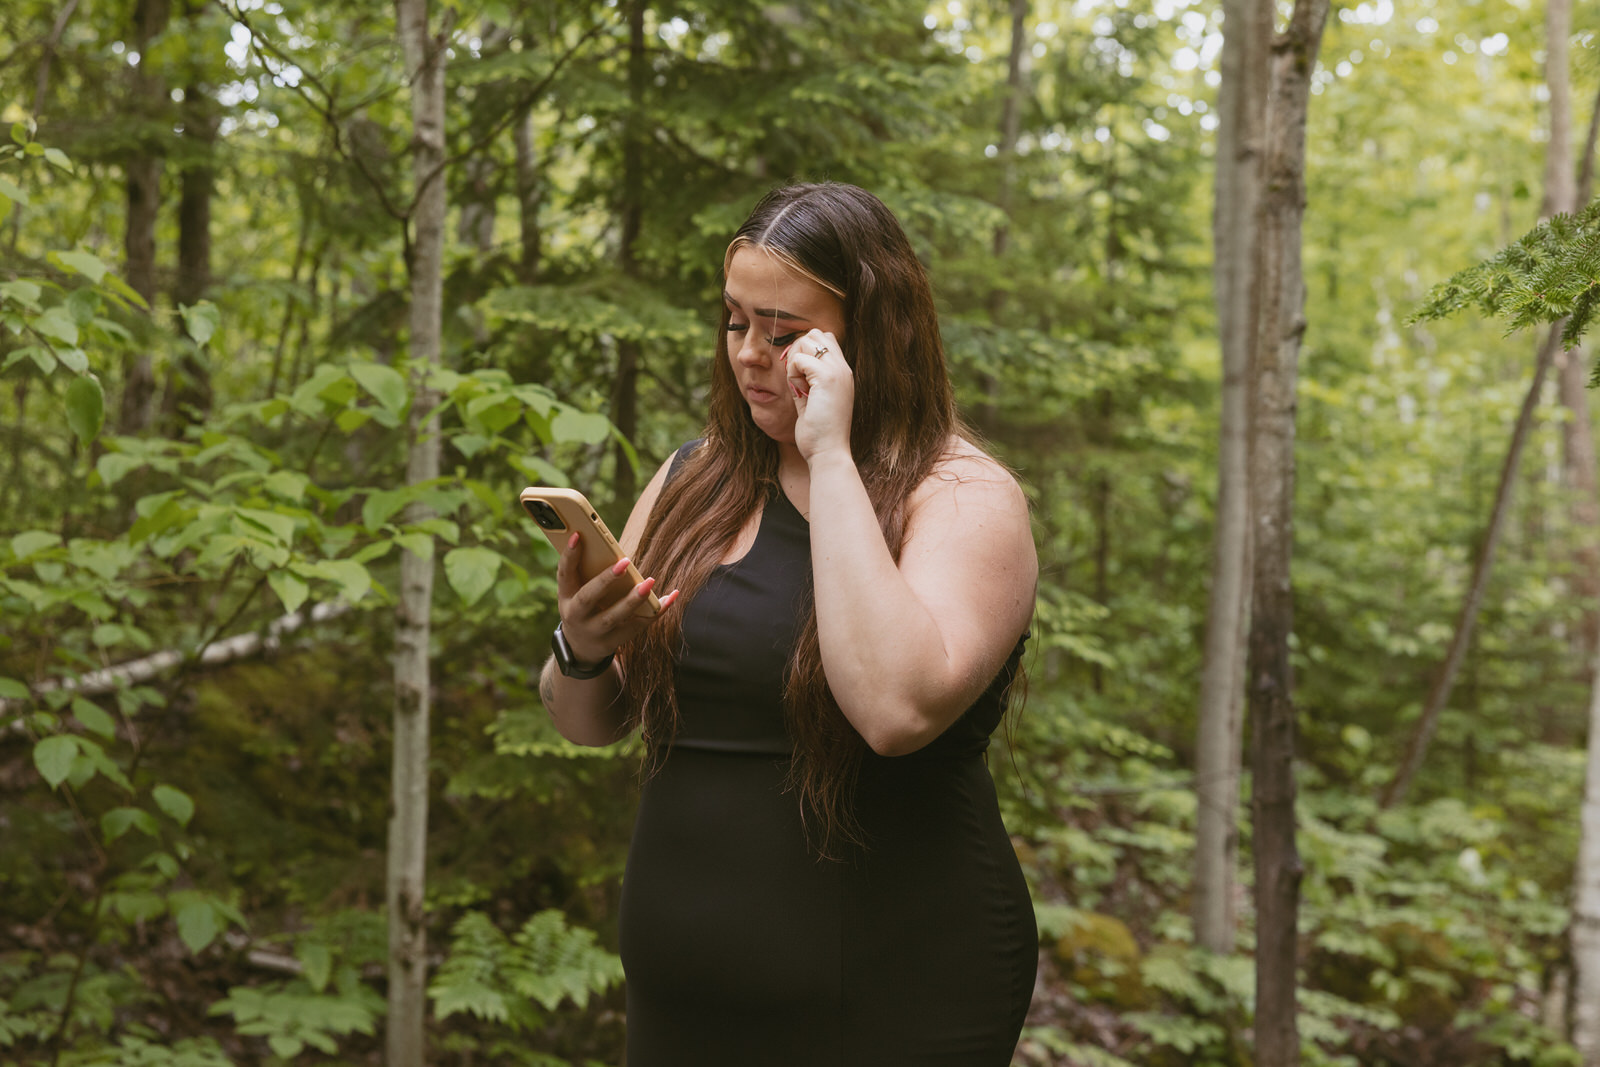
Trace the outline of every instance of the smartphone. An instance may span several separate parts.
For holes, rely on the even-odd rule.
[[[538,486],[525,488],[519,496],[520,503],[559,553],[564,552],[572,530],[580,534],[580,577],[586,582],[614,566],[625,554],[596,511],[581,492],[572,489]],[[653,616],[661,611],[660,599],[653,591],[648,598],[648,613]],[[627,570],[630,581],[636,585],[645,579],[631,561]]]

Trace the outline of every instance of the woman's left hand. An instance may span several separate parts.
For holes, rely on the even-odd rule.
[[[813,329],[786,349],[787,378],[796,406],[795,445],[808,463],[818,454],[837,449],[849,454],[854,390],[853,373],[843,355],[837,338],[829,332]]]

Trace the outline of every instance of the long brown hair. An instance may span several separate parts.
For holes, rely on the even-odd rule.
[[[824,183],[784,186],[764,196],[732,240],[724,268],[739,247],[759,246],[842,298],[844,314],[843,350],[854,374],[851,450],[890,552],[897,562],[905,540],[908,500],[946,453],[959,424],[929,281],[904,232],[890,210],[872,194],[848,184]],[[677,610],[647,629],[623,650],[624,696],[646,743],[646,774],[658,768],[679,722],[673,673],[682,638],[681,608],[699,591],[746,523],[778,487],[779,445],[755,425],[729,362],[727,325],[731,314],[724,305],[717,337],[704,444],[685,460],[652,509],[637,552],[643,570],[682,590]],[[866,745],[832,698],[822,666],[814,603],[808,593],[803,627],[787,668],[783,700],[786,723],[795,746],[788,783],[797,793],[811,842],[821,855],[835,855],[837,844],[862,841],[851,803],[854,782]]]

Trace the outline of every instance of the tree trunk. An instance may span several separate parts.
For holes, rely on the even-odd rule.
[[[179,205],[178,267],[173,296],[179,306],[193,306],[203,299],[211,284],[211,207],[216,181],[214,157],[219,122],[208,88],[198,75],[187,78],[182,109],[184,146]],[[201,421],[210,413],[213,397],[209,361],[203,348],[182,351],[169,370],[161,411],[167,434],[177,436],[185,423]],[[191,5],[186,14],[191,23],[198,18],[201,8]]]
[[[530,104],[516,122],[514,128],[517,194],[520,230],[520,259],[518,267],[519,280],[526,285],[533,285],[539,277],[541,266],[542,236],[539,219],[543,188],[539,170],[539,163],[533,140],[533,108]]]
[[[1019,137],[1022,107],[1026,98],[1028,63],[1026,21],[1030,7],[1029,0],[1010,0],[1011,32],[1005,95],[1003,99],[997,155],[1001,163],[996,201],[1003,217],[993,236],[992,249],[997,265],[1009,247],[1010,221],[1016,174],[1016,146]],[[984,400],[978,411],[980,428],[987,435],[993,435],[1001,426],[999,403],[1000,385],[997,375],[984,371],[981,376]],[[997,285],[989,293],[987,303],[991,323],[998,325],[1004,320],[1006,291]]]
[[[162,166],[161,141],[152,131],[167,106],[166,88],[160,76],[154,73],[147,55],[149,43],[163,32],[170,18],[170,0],[137,0],[132,20],[132,48],[140,54],[140,65],[131,72],[131,89],[140,130],[136,145],[125,162],[126,208],[124,241],[126,281],[153,309],[157,293],[155,229],[159,210]],[[153,357],[147,346],[143,351],[125,354],[123,365],[123,386],[117,432],[138,435],[150,425],[155,387]]]
[[[1248,440],[1250,356],[1254,323],[1254,259],[1264,116],[1272,35],[1272,7],[1260,0],[1225,0],[1213,221],[1215,291],[1222,356],[1222,374],[1218,485],[1212,579],[1208,604],[1197,732],[1196,765],[1197,822],[1193,921],[1196,944],[1215,953],[1232,953],[1235,940],[1234,890],[1237,856],[1237,817],[1242,730],[1241,710],[1247,607],[1250,600],[1250,552]]]
[[[1596,468],[1596,453],[1586,384],[1587,356],[1581,345],[1565,354],[1559,378],[1560,399],[1571,415],[1563,425],[1564,483],[1573,496],[1569,516],[1574,592],[1583,609],[1577,644],[1586,654],[1600,643],[1600,537],[1600,477]],[[1596,98],[1583,148],[1581,170],[1573,197],[1564,210],[1575,213],[1592,198],[1596,142],[1600,135],[1600,95]]]
[[[431,600],[434,571],[433,559],[402,551],[399,602],[396,620],[394,740],[386,895],[389,935],[386,1067],[420,1067],[424,1061],[426,962],[426,921],[424,902],[427,839]],[[408,428],[407,483],[413,485],[435,479],[440,465],[439,423],[427,378],[440,361],[443,250],[446,214],[444,65],[449,16],[438,37],[429,34],[427,0],[396,0],[396,13],[412,96],[414,172],[417,188],[411,213],[414,227],[410,266],[410,342],[412,399]],[[408,508],[407,521],[418,521],[429,513],[415,503]]]
[[[628,64],[629,108],[623,148],[623,195],[619,213],[620,231],[618,262],[624,276],[631,279],[637,277],[636,244],[643,217],[643,187],[644,95],[647,67],[644,26],[646,0],[635,0],[628,6],[629,38]],[[618,339],[616,371],[611,399],[611,420],[622,437],[631,442],[637,435],[637,401],[641,347],[635,338]],[[615,444],[615,504],[619,514],[626,514],[637,494],[637,479],[626,448],[620,441]]]
[[[1546,0],[1546,52],[1545,73],[1549,99],[1550,134],[1547,145],[1541,218],[1546,219],[1556,214],[1573,211],[1575,194],[1571,138],[1572,114],[1569,67],[1569,39],[1571,32],[1571,0]]]
[[[1253,575],[1247,694],[1252,719],[1255,894],[1257,915],[1255,1036],[1258,1067],[1286,1067],[1300,1062],[1297,1017],[1297,918],[1302,867],[1295,842],[1295,715],[1289,642],[1293,626],[1290,568],[1293,534],[1295,403],[1299,351],[1305,328],[1301,244],[1305,197],[1305,135],[1311,81],[1329,8],[1329,0],[1296,0],[1287,29],[1274,39],[1266,114],[1257,260],[1258,309],[1251,373],[1255,403],[1250,431],[1250,454]]]
[[[1600,681],[1592,685],[1588,714],[1588,739],[1586,779],[1580,817],[1580,840],[1574,880],[1570,935],[1575,987],[1571,1013],[1572,1041],[1580,1053],[1584,1067],[1600,1067]],[[1600,680],[1600,641],[1597,643],[1591,667],[1593,677]]]
[[[1572,1001],[1571,1038],[1587,1067],[1600,1067],[1600,627],[1592,623],[1600,592],[1585,589],[1586,619],[1594,628],[1588,634],[1594,654],[1590,666],[1591,695],[1588,712],[1587,765],[1583,803],[1581,808],[1579,852],[1575,870],[1570,935],[1570,949],[1576,990]],[[1592,442],[1587,455],[1589,470],[1586,488],[1579,488],[1579,502],[1589,507],[1586,515],[1580,515],[1574,507],[1574,535],[1578,545],[1591,549],[1600,538],[1600,488],[1596,488]],[[1585,142],[1575,207],[1586,206],[1593,194],[1596,142],[1600,134],[1600,96],[1596,97]],[[1583,366],[1579,348],[1567,353],[1569,365]]]

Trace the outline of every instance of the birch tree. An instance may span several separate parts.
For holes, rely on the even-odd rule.
[[[1293,625],[1290,571],[1293,530],[1295,403],[1299,350],[1305,330],[1302,243],[1306,122],[1311,84],[1330,0],[1296,0],[1288,25],[1273,41],[1267,102],[1258,234],[1256,332],[1250,372],[1253,400],[1249,447],[1253,568],[1247,695],[1251,718],[1256,918],[1256,1036],[1257,1067],[1284,1067],[1300,1062],[1296,1009],[1299,889],[1303,871],[1295,842],[1295,723],[1289,643]]]
[[[1585,785],[1580,816],[1580,841],[1573,882],[1570,945],[1574,976],[1571,1037],[1586,1067],[1600,1067],[1600,627],[1591,624],[1600,607],[1596,600],[1600,592],[1579,586],[1585,605],[1586,636],[1592,640]],[[1573,486],[1578,495],[1574,505],[1573,536],[1590,557],[1578,556],[1579,568],[1593,564],[1592,554],[1600,534],[1600,489],[1595,476],[1592,436],[1581,459],[1574,463],[1574,449],[1585,445],[1570,429],[1566,441]],[[1583,150],[1582,170],[1573,207],[1588,204],[1593,192],[1596,144],[1600,131],[1600,96],[1596,97]],[[1574,414],[1582,410],[1587,431],[1587,399],[1579,372]],[[1567,353],[1569,367],[1582,367],[1581,348]],[[1563,401],[1570,399],[1563,374]]]
[[[1193,919],[1196,944],[1213,952],[1228,954],[1234,947],[1234,895],[1242,717],[1243,648],[1250,591],[1248,497],[1248,381],[1253,329],[1254,261],[1262,134],[1272,30],[1272,7],[1257,0],[1225,0],[1213,216],[1214,282],[1222,360],[1221,418],[1216,518],[1197,733],[1196,768],[1197,819]]]
[[[389,944],[386,1055],[387,1067],[419,1067],[423,1063],[426,971],[425,874],[427,845],[431,606],[434,569],[431,550],[421,555],[403,549],[395,640],[392,799],[388,841],[386,896]],[[437,478],[440,464],[439,425],[428,377],[439,362],[442,319],[442,265],[446,207],[444,118],[445,114],[444,73],[449,15],[437,35],[430,35],[427,0],[396,0],[397,21],[411,90],[413,170],[416,185],[409,252],[411,405],[408,427],[407,485],[417,485]],[[408,522],[428,518],[426,508],[414,503],[408,507]]]

